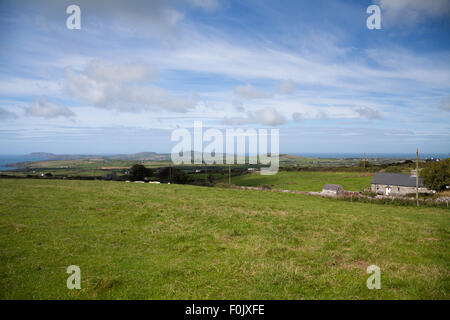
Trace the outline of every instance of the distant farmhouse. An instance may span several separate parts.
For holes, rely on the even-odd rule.
[[[388,195],[404,195],[414,193],[416,192],[416,177],[415,172],[411,174],[378,172],[374,174],[371,184],[371,191],[375,192],[379,194]],[[418,187],[420,193],[428,193],[431,191],[423,186],[423,180],[419,176],[418,183]]]
[[[339,185],[335,184],[327,184],[323,187],[322,191],[322,195],[327,196],[331,196],[335,197],[342,196],[345,194],[345,190]]]

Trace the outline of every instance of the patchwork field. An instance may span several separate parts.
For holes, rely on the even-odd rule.
[[[450,299],[450,222],[448,209],[399,207],[387,205],[345,202],[303,195],[175,185],[157,185],[99,181],[35,180],[9,180],[0,180],[0,299],[99,299],[103,298],[170,299],[387,299]],[[77,264],[81,269],[81,290],[68,290],[66,286],[66,267]],[[368,290],[366,268],[374,263],[381,268],[381,290]],[[345,189],[359,189],[363,182],[349,177],[349,185],[342,183]],[[300,178],[298,188],[317,189],[322,183],[310,181],[300,186]]]
[[[345,190],[354,191],[361,191],[370,186],[373,174],[364,172],[314,172],[300,171],[298,172],[279,172],[275,175],[268,176],[260,175],[259,173],[242,175],[243,176],[232,177],[232,183],[241,186],[259,186],[268,185],[274,188],[302,191],[321,191],[324,185],[328,183],[341,185]]]

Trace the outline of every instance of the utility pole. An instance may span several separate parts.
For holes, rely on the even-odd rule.
[[[363,163],[363,167],[365,170],[366,163],[365,154],[364,152]]]
[[[207,185],[207,167],[205,162],[205,182]]]
[[[418,148],[416,150],[416,202],[417,206],[419,206],[418,191],[419,172],[418,167],[419,163]]]
[[[228,169],[228,173],[229,177],[228,181],[229,179],[229,185],[231,185],[231,167],[229,163]]]

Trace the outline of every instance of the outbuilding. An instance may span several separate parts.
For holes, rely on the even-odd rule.
[[[344,195],[345,193],[344,189],[339,185],[335,184],[327,184],[323,187],[322,191],[322,195],[329,196],[333,196],[335,197]]]

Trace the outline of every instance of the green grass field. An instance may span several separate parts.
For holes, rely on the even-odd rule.
[[[0,180],[0,299],[120,299],[328,299],[450,299],[450,222],[448,209],[400,207],[386,205],[346,202],[303,195],[176,185],[156,185],[101,181],[17,180]],[[81,290],[67,290],[66,285],[66,267],[77,264],[81,269]],[[366,268],[374,263],[381,268],[381,290],[368,290]]]
[[[321,191],[324,185],[328,183],[341,185],[345,190],[354,191],[361,191],[370,186],[373,174],[364,172],[314,172],[301,171],[297,172],[279,172],[275,175],[261,175],[258,173],[232,177],[232,184],[243,186],[256,186],[268,185],[280,189],[303,191]]]

